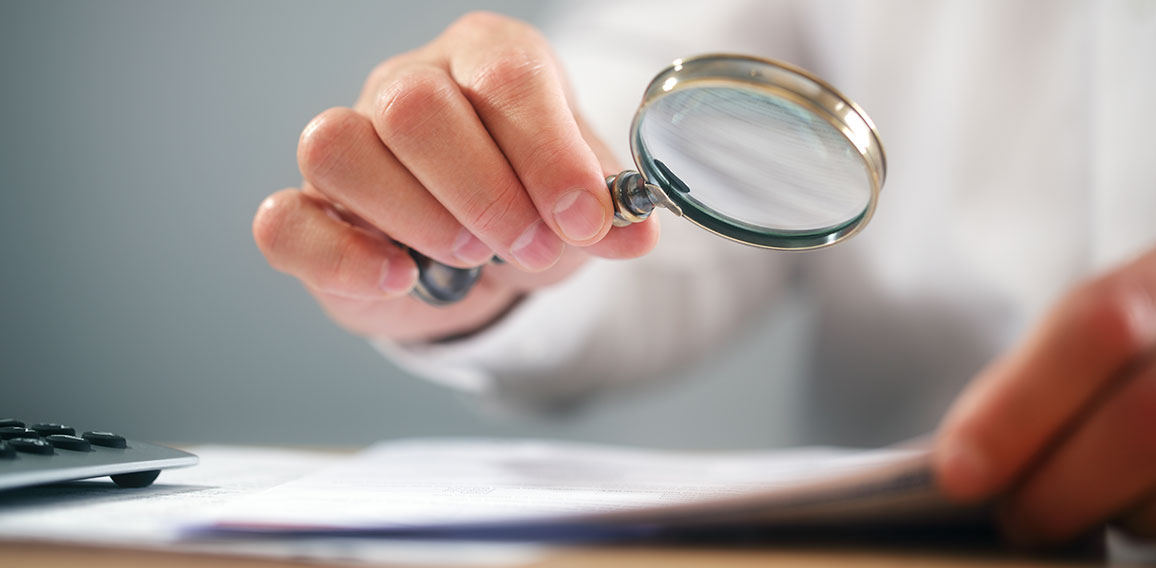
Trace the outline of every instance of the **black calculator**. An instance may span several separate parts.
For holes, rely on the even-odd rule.
[[[0,418],[0,491],[29,486],[107,476],[117,485],[123,487],[144,487],[153,483],[162,469],[195,465],[199,459],[194,454],[158,445],[131,440],[112,432],[98,431],[84,431],[79,436],[74,428],[58,423],[36,423],[28,424],[16,419]]]

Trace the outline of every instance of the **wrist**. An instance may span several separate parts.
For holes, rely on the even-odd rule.
[[[413,304],[413,311],[397,319],[389,328],[378,336],[400,344],[430,344],[456,341],[482,332],[500,321],[526,296],[525,292],[483,278],[467,297],[451,306],[431,306],[416,298],[406,299]]]

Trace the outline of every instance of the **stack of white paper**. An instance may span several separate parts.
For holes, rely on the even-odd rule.
[[[431,548],[428,542],[401,539],[315,538],[299,539],[187,539],[181,535],[190,524],[220,507],[348,459],[342,454],[245,447],[205,446],[190,449],[201,458],[198,466],[164,471],[152,487],[133,489],[118,488],[107,478],[0,492],[0,540],[9,541],[66,543],[91,546],[165,550],[190,553],[303,560],[413,566],[421,565],[516,566],[539,560],[546,548],[532,543],[448,541]]]
[[[358,455],[217,446],[192,448],[202,459],[197,467],[165,471],[153,487],[122,490],[106,479],[0,492],[0,540],[57,542],[306,560],[405,564],[517,565],[535,561],[551,550],[535,537],[602,536],[589,530],[611,530],[609,536],[652,534],[649,530],[688,526],[806,526],[814,524],[973,522],[980,511],[961,509],[946,502],[935,490],[926,449],[845,450],[819,448],[783,451],[692,454],[554,442],[465,440],[415,440],[379,444]],[[265,538],[292,532],[312,532],[307,538]],[[1125,549],[1152,559],[1152,549],[1132,546]],[[428,537],[446,538],[431,547]]]
[[[487,529],[513,531],[547,526],[622,527],[722,524],[767,524],[944,519],[967,513],[948,504],[935,490],[925,449],[859,451],[818,448],[786,451],[692,454],[554,442],[462,440],[414,441],[382,443],[345,462],[229,504],[205,520],[218,530],[254,533],[293,531],[408,535]]]

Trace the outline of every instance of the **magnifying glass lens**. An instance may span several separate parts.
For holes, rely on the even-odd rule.
[[[724,87],[702,87],[675,92],[656,101],[640,119],[641,147],[652,167],[665,176],[684,200],[724,221],[740,224],[752,230],[787,234],[826,231],[855,219],[864,212],[871,198],[870,175],[858,151],[829,122],[791,102],[740,89]]]
[[[728,238],[756,246],[797,250],[827,246],[856,232],[870,218],[882,179],[884,165],[873,127],[860,110],[824,83],[786,65],[746,58],[716,56],[678,63],[655,79],[635,119],[631,143],[636,162],[648,181],[661,187],[691,221]]]

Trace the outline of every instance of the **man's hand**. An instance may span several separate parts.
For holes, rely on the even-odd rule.
[[[304,178],[302,189],[286,189],[269,196],[260,207],[253,224],[254,238],[272,266],[301,279],[332,317],[353,332],[410,341],[436,338],[471,331],[494,319],[525,291],[563,279],[579,266],[587,253],[614,258],[639,257],[657,243],[657,220],[611,230],[613,208],[603,177],[619,170],[608,150],[590,133],[574,109],[564,76],[545,40],[527,24],[492,14],[467,14],[427,46],[385,61],[372,72],[354,108],[332,108],[315,117],[301,134],[297,159]],[[417,279],[416,265],[396,242],[405,244],[442,263],[458,267],[480,266],[496,254],[508,264],[488,267],[477,287],[460,304],[436,309],[407,296]]]
[[[940,486],[950,496],[965,502],[996,498],[1004,530],[1013,541],[1029,545],[1044,545],[1070,539],[1108,523],[1136,534],[1156,537],[1156,253],[1155,249],[1127,265],[1082,286],[1067,295],[1023,344],[985,370],[955,405],[940,429],[934,458]]]

